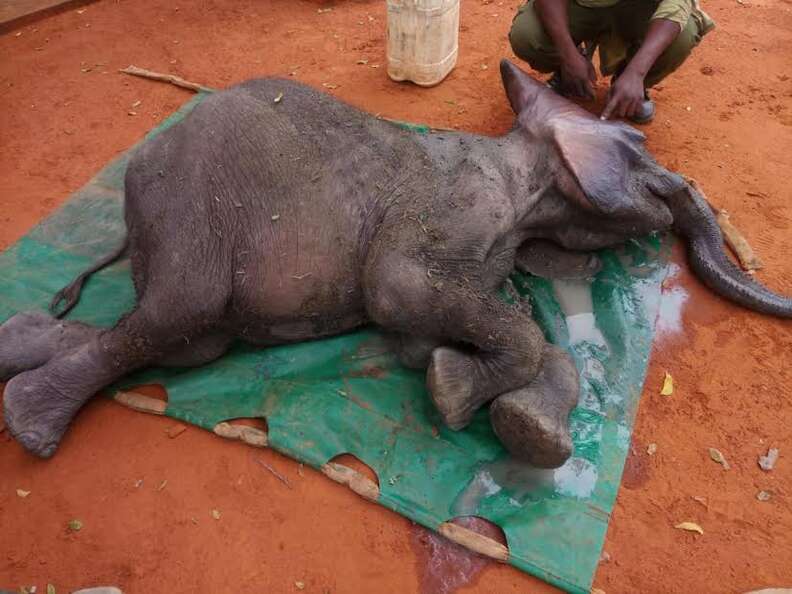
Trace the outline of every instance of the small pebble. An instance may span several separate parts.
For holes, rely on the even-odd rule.
[[[771,493],[766,491],[759,491],[756,496],[757,500],[764,502],[769,501],[771,498]]]
[[[758,461],[759,466],[763,470],[768,471],[772,470],[779,456],[779,450],[776,448],[770,448],[767,453],[767,455],[759,456]]]
[[[657,444],[655,443],[649,443],[647,447],[647,454],[651,456],[655,454],[657,450]]]

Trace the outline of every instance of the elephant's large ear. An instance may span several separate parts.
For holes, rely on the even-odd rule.
[[[500,63],[500,69],[503,85],[513,111],[519,115],[526,107],[533,105],[543,89],[543,85],[524,72],[509,61],[503,58]]]
[[[644,136],[639,132],[623,124],[574,117],[570,118],[553,118],[550,123],[554,142],[563,163],[572,174],[591,205],[604,214],[626,214],[635,208],[634,200],[631,196],[630,173],[635,165],[641,158]]]
[[[631,192],[631,173],[636,164],[648,158],[643,149],[644,135],[628,125],[618,122],[603,121],[539,82],[507,60],[502,60],[500,67],[503,83],[512,108],[518,115],[518,125],[538,142],[551,142],[571,177],[561,178],[557,181],[569,190],[568,195],[586,208],[608,214],[634,214],[638,206]]]

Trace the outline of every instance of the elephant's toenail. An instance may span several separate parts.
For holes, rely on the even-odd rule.
[[[17,440],[24,448],[32,453],[39,455],[39,453],[41,446],[41,437],[36,431],[24,431],[17,436]]]
[[[53,456],[57,448],[57,444],[53,443],[50,443],[45,446],[38,452],[35,453],[42,458],[49,458]]]

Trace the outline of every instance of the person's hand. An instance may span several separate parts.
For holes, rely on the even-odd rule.
[[[645,97],[644,81],[641,76],[630,72],[629,70],[625,70],[616,80],[610,90],[607,103],[601,115],[601,119],[606,120],[613,116],[624,118],[629,118],[635,115]]]
[[[596,74],[592,63],[576,50],[568,55],[562,58],[560,68],[562,91],[564,95],[579,97],[587,99],[594,99],[594,93],[592,84],[596,79]]]

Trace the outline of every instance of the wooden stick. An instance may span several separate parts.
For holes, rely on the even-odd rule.
[[[213,92],[214,89],[193,82],[187,81],[175,75],[159,73],[141,68],[131,65],[126,68],[119,70],[119,72],[135,76],[169,83],[179,87],[198,92]]]
[[[150,414],[163,415],[167,406],[167,402],[158,399],[134,392],[129,392],[119,391],[113,396],[114,400],[132,409]]]
[[[509,558],[509,553],[508,548],[496,541],[471,530],[450,522],[444,522],[439,526],[437,531],[442,535],[452,541],[470,550],[498,561],[503,562],[507,562]]]
[[[225,422],[220,422],[213,429],[214,433],[222,437],[242,441],[250,445],[257,447],[266,447],[268,444],[268,434],[259,428]]]
[[[377,501],[379,497],[379,488],[377,484],[355,470],[341,464],[330,462],[323,465],[321,468],[321,472],[336,482],[346,485],[353,491],[359,495],[371,501]]]
[[[734,225],[730,220],[728,212],[725,210],[715,208],[707,198],[705,194],[697,182],[692,178],[687,177],[686,179],[691,186],[708,202],[715,213],[717,222],[724,237],[725,242],[738,259],[742,268],[747,271],[751,272],[762,268],[763,264],[750,245],[745,237]]]
[[[728,212],[723,208],[717,211],[716,219],[721,230],[724,236],[725,241],[729,247],[735,254],[740,262],[742,268],[747,271],[754,271],[762,268],[763,264],[761,260],[755,253],[745,238],[735,226],[731,223]]]

